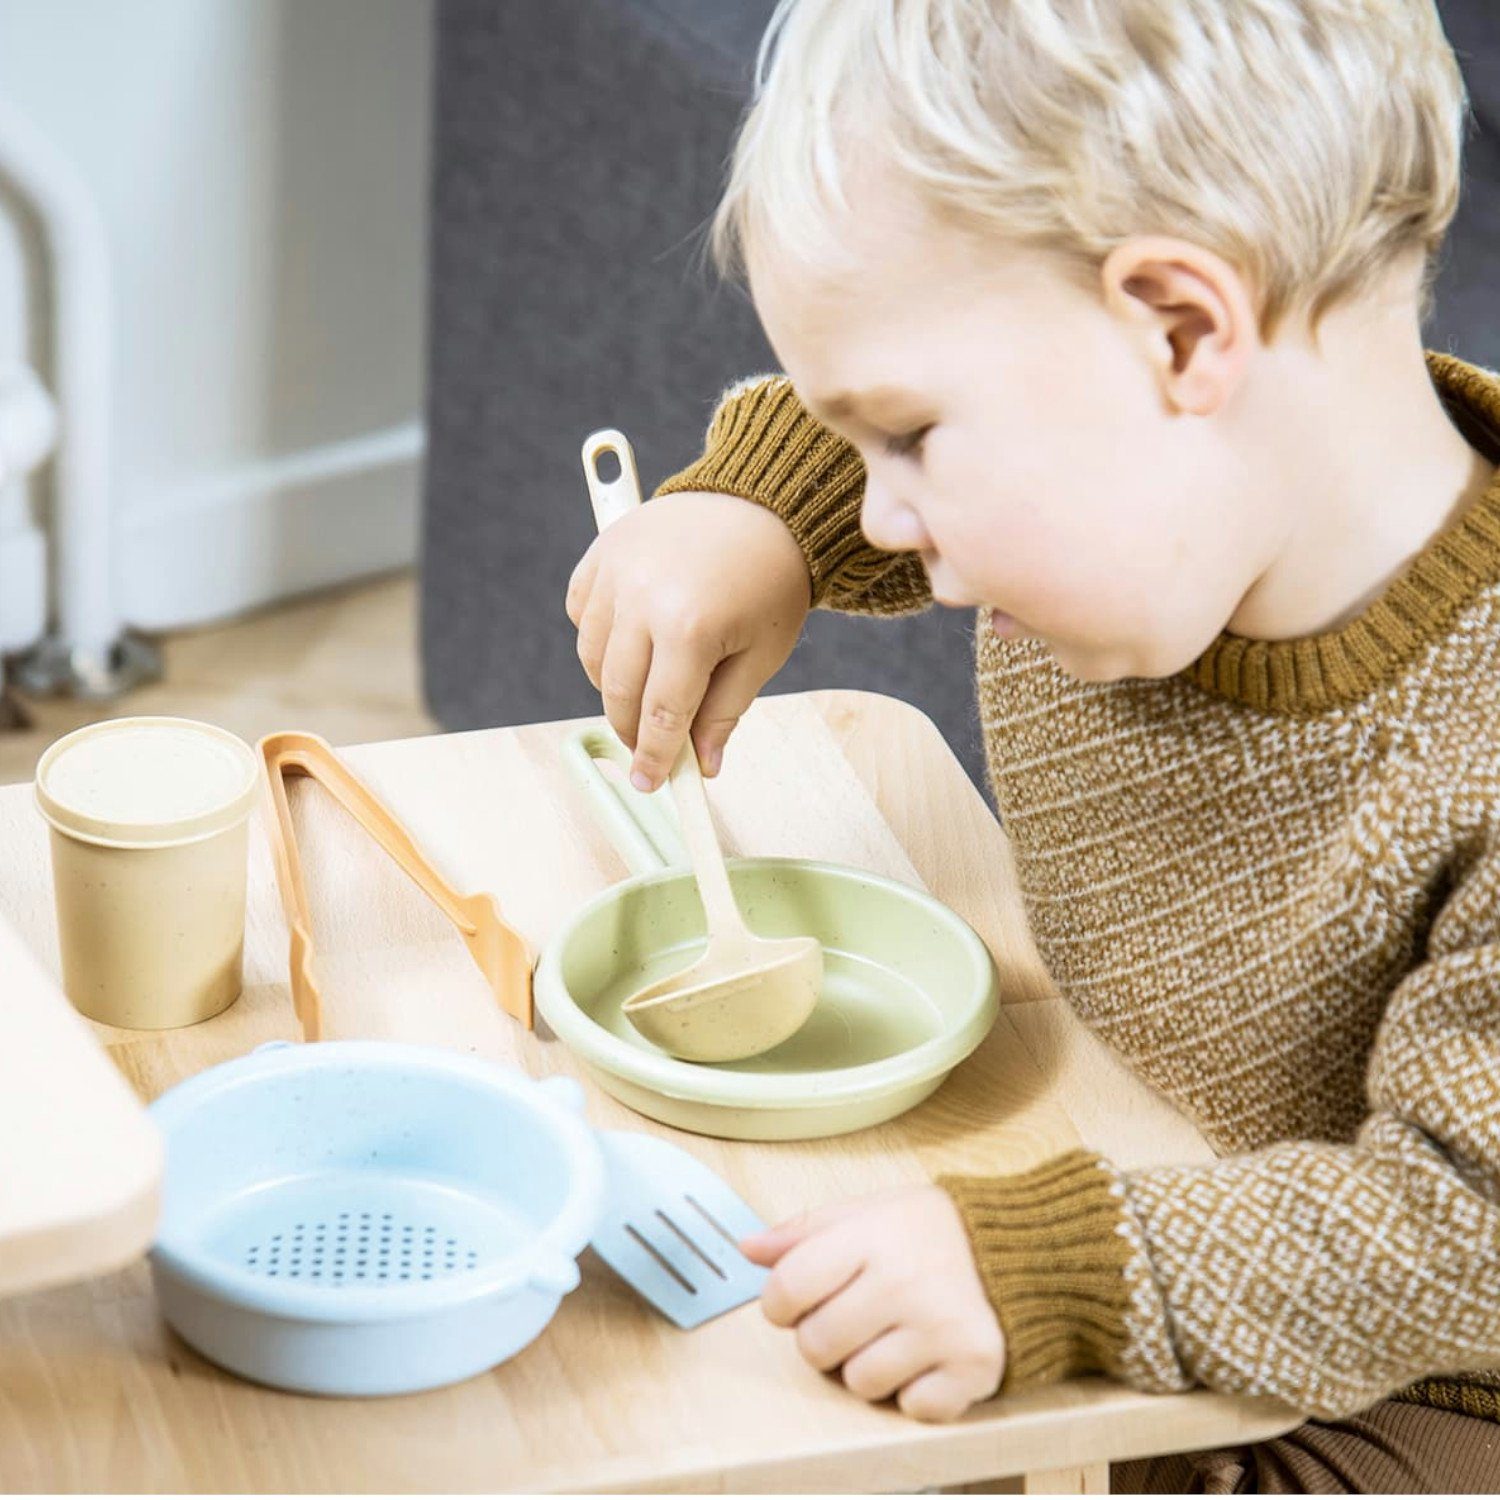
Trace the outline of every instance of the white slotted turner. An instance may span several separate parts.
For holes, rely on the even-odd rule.
[[[606,1208],[590,1246],[611,1269],[681,1329],[691,1329],[758,1297],[769,1273],[747,1260],[735,1241],[765,1227],[753,1210],[719,1177],[686,1150],[639,1132],[606,1131],[597,1133],[606,1161]]]

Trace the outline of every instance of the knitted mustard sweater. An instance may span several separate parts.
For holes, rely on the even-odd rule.
[[[1275,644],[1225,635],[1179,677],[1087,685],[1063,674],[1040,643],[977,633],[978,690],[994,795],[1015,850],[1030,921],[1052,978],[1083,1019],[1197,1122],[1221,1157],[1216,1163],[1122,1172],[1091,1152],[1073,1151],[1021,1176],[942,1178],[959,1207],[1008,1342],[1006,1389],[1103,1370],[1149,1390],[1209,1387],[1278,1396],[1317,1416],[1347,1415],[1391,1394],[1499,1418],[1500,1350],[1500,481],[1350,624],[1320,636]],[[661,489],[723,491],[765,504],[787,522],[805,551],[817,604],[854,612],[902,614],[931,601],[918,559],[871,549],[858,528],[863,469],[855,452],[808,415],[783,377],[743,384],[719,406],[703,457]],[[1431,374],[1468,440],[1500,461],[1500,378],[1435,355]]]

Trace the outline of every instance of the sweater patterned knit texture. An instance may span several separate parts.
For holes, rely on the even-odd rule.
[[[1080,1148],[1020,1175],[939,1179],[958,1205],[1007,1341],[1006,1390],[1098,1371],[1156,1392],[1195,1386],[1279,1396],[1315,1417],[1347,1416],[1391,1394],[1500,1421],[1500,1286],[1500,480],[1349,624],[1319,636],[1273,644],[1224,634],[1189,670],[1168,679],[1089,684],[1067,677],[1040,643],[977,632],[978,693],[994,796],[1014,849],[1030,923],[1052,979],[1083,1020],[1194,1120],[1220,1159],[1127,1172]],[[661,488],[733,493],[773,509],[799,538],[821,607],[898,615],[931,603],[918,558],[873,550],[858,528],[864,469],[855,451],[808,415],[784,377],[765,377],[731,390],[713,419],[704,456]],[[1429,370],[1455,422],[1480,451],[1500,460],[1500,377],[1433,355]]]

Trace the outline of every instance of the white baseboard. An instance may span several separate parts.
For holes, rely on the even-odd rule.
[[[415,424],[253,466],[126,516],[121,524],[118,577],[125,623],[144,630],[164,630],[200,624],[244,613],[289,596],[413,564],[418,548],[421,428]]]

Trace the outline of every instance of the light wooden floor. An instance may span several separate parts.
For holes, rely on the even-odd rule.
[[[0,785],[30,779],[39,754],[53,739],[79,725],[99,719],[138,714],[178,715],[214,722],[250,741],[277,728],[317,731],[336,745],[414,736],[437,728],[421,703],[417,654],[417,594],[414,576],[402,574],[301,600],[231,624],[166,637],[163,642],[166,671],[162,680],[105,705],[86,705],[67,699],[21,702],[31,724],[19,730],[0,730]]]

